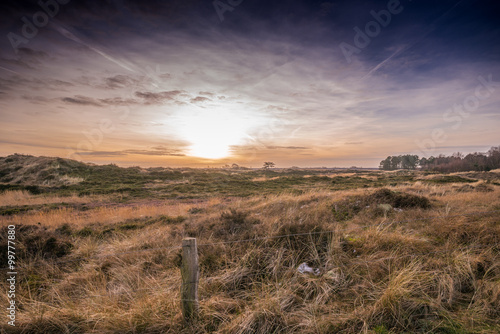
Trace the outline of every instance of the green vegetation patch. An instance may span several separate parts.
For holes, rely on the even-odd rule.
[[[220,217],[220,223],[216,231],[216,235],[220,236],[241,234],[243,232],[251,230],[253,226],[260,223],[259,219],[251,218],[248,212],[232,209],[229,211],[223,212]]]
[[[430,200],[424,196],[420,196],[406,193],[392,191],[386,188],[381,188],[383,189],[378,190],[372,194],[366,197],[368,203],[377,204],[390,204],[392,207],[404,209],[409,208],[416,208],[429,209],[431,206]]]
[[[15,215],[28,212],[29,211],[33,210],[33,207],[31,206],[25,205],[23,206],[11,206],[1,207],[0,210],[0,215],[3,216],[8,216]]]
[[[472,183],[477,181],[477,180],[466,178],[460,176],[454,175],[440,175],[442,176],[432,177],[434,178],[424,180],[424,181],[434,183]]]
[[[374,214],[378,215],[382,214],[386,215],[389,208],[409,209],[414,208],[428,209],[432,206],[430,200],[426,197],[400,192],[396,192],[386,188],[382,188],[370,194],[351,196],[343,199],[334,203],[332,209],[335,219],[339,221],[346,221],[351,219],[362,211],[368,209],[370,209]]]
[[[43,227],[35,225],[16,225],[16,258],[22,260],[39,257],[48,259],[49,258],[59,258],[69,254],[73,248],[73,244],[68,239],[68,238],[55,231],[50,231]],[[7,262],[7,234],[7,227],[5,227],[0,230],[0,260]]]

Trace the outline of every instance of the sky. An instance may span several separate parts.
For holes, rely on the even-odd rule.
[[[31,1],[3,0],[0,7],[0,157],[15,153],[61,157],[96,163],[114,163],[125,166],[213,167],[236,163],[243,166],[260,167],[264,161],[274,161],[277,167],[376,167],[388,155],[416,154],[421,157],[441,154],[483,152],[500,144],[500,4],[496,1],[410,1],[350,1],[172,0],[108,0],[104,1],[52,0]]]

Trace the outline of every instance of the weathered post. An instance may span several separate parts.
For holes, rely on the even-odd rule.
[[[196,238],[185,238],[182,242],[182,259],[181,274],[182,278],[181,295],[181,307],[183,316],[186,321],[189,321],[197,317],[198,311],[198,289],[199,273],[198,258]]]

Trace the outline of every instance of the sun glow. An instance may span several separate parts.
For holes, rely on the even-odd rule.
[[[180,123],[178,128],[182,136],[191,144],[189,154],[190,156],[211,159],[219,159],[227,157],[231,154],[231,146],[241,144],[243,139],[247,137],[247,131],[257,124],[246,114],[242,112],[237,113],[224,110],[212,110],[201,109],[184,113],[179,116]]]

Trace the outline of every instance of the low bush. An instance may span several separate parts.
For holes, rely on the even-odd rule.
[[[405,209],[419,208],[424,209],[428,209],[432,206],[430,200],[426,197],[405,193],[392,191],[386,188],[382,188],[368,195],[358,195],[348,197],[334,203],[332,209],[334,217],[337,221],[346,221],[351,219],[365,209],[371,208],[372,212],[378,215],[382,214],[383,212],[380,205],[389,205],[394,208]]]
[[[15,243],[16,251],[16,259],[21,260],[38,257],[47,258],[59,258],[69,254],[74,245],[66,239],[68,238],[55,231],[50,231],[42,227],[34,225],[16,225],[16,239]],[[7,264],[8,252],[7,227],[5,227],[0,230],[0,260]]]

